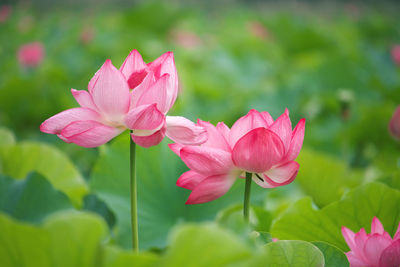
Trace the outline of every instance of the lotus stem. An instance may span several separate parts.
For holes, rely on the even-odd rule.
[[[246,172],[245,189],[244,195],[244,199],[243,212],[244,220],[247,224],[249,222],[249,218],[250,200],[251,185],[252,179],[252,173],[250,173]]]
[[[131,198],[131,217],[132,239],[132,247],[133,251],[138,252],[139,250],[138,227],[138,223],[137,200],[137,192],[136,169],[136,145],[133,141],[131,137],[132,136],[129,136],[130,140],[130,190],[131,190],[130,194]]]

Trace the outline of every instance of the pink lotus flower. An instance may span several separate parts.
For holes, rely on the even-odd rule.
[[[389,131],[390,133],[395,139],[400,140],[400,106],[398,106],[395,111],[390,121],[389,126]]]
[[[206,140],[207,134],[203,128],[182,117],[165,116],[174,103],[177,96],[178,84],[178,79],[172,52],[167,52],[151,63],[145,64],[137,51],[133,50],[126,59],[119,70],[112,65],[111,60],[107,60],[90,81],[88,85],[88,91],[72,89],[72,94],[81,107],[69,109],[57,114],[43,122],[40,128],[44,133],[57,134],[64,142],[73,143],[85,147],[97,147],[107,142],[127,129],[132,129],[131,135],[134,142],[144,147],[154,146],[161,142],[165,135],[177,143],[186,144],[201,144]]]
[[[391,52],[392,58],[394,62],[396,65],[400,65],[400,45],[394,45],[391,50]]]
[[[344,238],[351,250],[346,253],[348,259],[351,267],[396,267],[400,266],[400,223],[393,240],[389,234],[390,233],[385,232],[383,226],[378,218],[374,217],[371,226],[371,233],[368,235],[363,227],[358,233],[354,233],[346,227],[342,227],[342,233]]]
[[[34,43],[29,43],[24,45],[19,48],[17,56],[18,56],[19,63],[24,67],[35,67],[40,64],[43,59],[44,55],[44,49],[43,45],[39,42],[32,42]]]
[[[2,5],[0,8],[0,23],[6,22],[9,17],[11,13],[11,6],[9,5]]]
[[[244,172],[253,173],[252,178],[255,183],[264,188],[271,188],[289,184],[295,179],[300,165],[294,161],[299,153],[303,143],[305,124],[305,119],[301,119],[293,131],[287,109],[275,122],[268,112],[259,112],[251,109],[248,114],[235,122],[231,129],[221,122],[216,127],[209,123],[199,120],[198,125],[204,127],[208,132],[208,141],[199,146],[186,146],[179,144],[169,144],[170,148],[178,155],[191,170],[184,173],[177,181],[177,185],[192,191],[186,204],[195,204],[207,202],[217,199],[226,193],[238,177],[243,177]]]

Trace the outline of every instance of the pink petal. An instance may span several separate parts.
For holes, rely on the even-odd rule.
[[[285,157],[283,160],[283,162],[295,160],[300,152],[301,149],[303,144],[305,128],[305,120],[303,117],[298,123],[292,133],[292,135],[288,152],[287,152]]]
[[[146,148],[157,145],[162,141],[165,136],[165,127],[162,128],[151,135],[149,136],[137,136],[133,134],[131,134],[132,140],[137,144],[141,146]]]
[[[365,267],[366,265],[366,263],[358,258],[352,251],[345,253],[347,257],[351,267]]]
[[[235,178],[229,175],[217,175],[208,177],[198,184],[198,186],[194,188],[187,201],[186,204],[198,204],[208,202],[216,199],[222,196],[230,189],[234,182]]]
[[[169,74],[166,74],[161,77],[153,84],[144,91],[137,102],[137,105],[143,105],[156,103],[157,104],[157,108],[164,114],[168,112],[169,108],[168,103],[167,94],[169,83],[168,78],[169,80]]]
[[[258,174],[254,173],[252,175],[252,180],[258,185],[264,188],[273,188],[277,187],[275,185],[268,182],[269,181],[265,179],[262,174]],[[245,178],[245,176],[240,176],[240,178]]]
[[[237,142],[232,151],[232,159],[236,166],[244,170],[249,172],[262,173],[268,170],[282,159],[285,149],[281,139],[273,132],[264,128],[256,128],[248,133],[239,140]]]
[[[180,144],[176,143],[171,143],[173,144],[168,144],[169,147],[174,153],[180,157],[180,151],[184,146]]]
[[[400,222],[397,229],[397,230],[394,236],[393,240],[396,240],[400,239]]]
[[[395,111],[390,121],[389,126],[389,131],[392,136],[396,139],[400,139],[400,106],[398,106]]]
[[[57,136],[65,142],[68,143],[73,143],[70,141],[66,138],[60,134],[57,134]]]
[[[198,125],[206,130],[208,138],[206,142],[202,145],[208,147],[221,149],[230,152],[231,150],[227,140],[224,136],[215,126],[208,122],[198,120]]]
[[[125,77],[128,82],[129,88],[133,89],[134,88],[138,86],[143,80],[147,74],[146,67],[147,69],[147,67],[143,60],[141,55],[140,54],[137,50],[133,50],[128,56],[120,68],[120,70]]]
[[[199,173],[207,176],[219,174],[224,174],[229,172],[233,165],[231,158],[231,154],[225,151],[219,149],[215,149],[206,147],[191,146],[187,146],[182,148],[180,152],[180,157],[189,168]]]
[[[94,103],[92,98],[88,91],[84,90],[79,90],[71,89],[71,92],[75,99],[81,107],[86,108],[92,109],[92,110],[96,111],[98,110],[95,104]]]
[[[379,261],[382,253],[384,249],[388,247],[392,242],[391,238],[390,237],[388,238],[382,235],[378,234],[373,234],[369,236],[364,245],[364,250],[363,248],[364,255],[368,261],[369,265],[374,266],[379,266]]]
[[[341,228],[342,234],[346,242],[350,249],[350,250],[354,250],[356,248],[355,239],[355,233],[351,231],[351,230],[346,227],[342,226],[344,227]]]
[[[167,130],[166,134],[168,138],[169,138],[175,142],[185,145],[198,145],[204,143],[207,139],[207,134],[206,130],[202,127],[198,126],[191,121],[183,117],[177,116],[167,116],[166,119]]]
[[[100,70],[100,68],[94,75],[91,79],[88,84],[88,92],[91,93],[93,92],[94,85],[96,84],[99,78]]]
[[[165,124],[165,116],[157,108],[155,103],[150,105],[143,105],[131,110],[125,117],[124,121],[127,127],[133,131],[133,135],[138,136],[147,136],[151,135],[162,128]]]
[[[176,185],[183,188],[187,189],[192,190],[201,182],[207,177],[190,170],[182,174],[178,180],[177,179]]]
[[[374,217],[371,224],[371,234],[375,234],[375,233],[379,234],[383,234],[385,232],[384,229],[383,225],[382,224],[377,217]]]
[[[228,143],[229,145],[229,137],[230,131],[229,127],[222,122],[218,122],[216,127],[217,129],[223,136]]]
[[[396,267],[400,266],[400,240],[397,240],[385,249],[383,251],[381,254],[379,262],[379,267]]]
[[[283,113],[268,129],[273,132],[277,134],[281,139],[285,147],[285,151],[288,152],[291,141],[292,135],[292,127],[290,119],[287,113]]]
[[[128,112],[130,99],[129,90],[128,84],[124,77],[122,73],[112,65],[111,60],[107,60],[96,74],[97,80],[93,85],[92,89],[89,88],[89,91],[95,104],[101,113],[105,115],[110,120],[115,122],[119,122],[122,118],[125,113]]]
[[[63,129],[61,133],[62,137],[71,142],[81,146],[89,148],[92,147],[96,147],[106,143],[119,134],[124,130],[107,126],[96,121],[76,121],[71,123]]]
[[[267,124],[267,127],[271,126],[274,122],[273,118],[272,117],[268,112],[265,111],[260,113],[262,117],[263,117]]]
[[[248,112],[248,114],[240,118],[235,122],[230,131],[229,144],[230,142],[231,147],[235,147],[234,146],[239,139],[252,130],[256,128],[263,127],[267,128],[269,126],[267,122],[265,121],[264,116],[259,112],[253,109]]]
[[[169,110],[175,102],[178,92],[178,77],[175,65],[174,56],[172,52],[166,52],[158,58],[152,62],[148,64],[148,67],[155,73],[156,79],[161,77],[165,74],[169,74],[168,84],[167,97],[167,103],[166,109]]]
[[[264,172],[263,176],[266,181],[270,184],[274,185],[275,186],[281,186],[286,185],[292,182],[295,178],[297,174],[299,168],[299,164],[294,161],[290,161],[292,162],[285,163],[285,164],[278,167],[273,168],[265,172]]]
[[[153,72],[148,72],[146,76],[145,76],[143,80],[135,89],[130,92],[130,110],[138,106],[138,102],[142,95],[155,83],[155,79],[154,74]]]
[[[368,237],[364,228],[361,228],[360,231],[355,234],[354,240],[355,246],[352,250],[359,259],[365,261],[363,262],[368,262],[368,260],[365,254],[363,249]]]
[[[85,108],[72,108],[59,113],[51,117],[45,121],[41,124],[40,129],[43,132],[51,134],[57,134],[61,133],[62,129],[72,122],[80,120],[93,120],[97,121],[101,119],[100,115],[96,112],[91,109]]]
[[[354,257],[359,259],[360,261],[365,262],[366,260],[363,250],[364,244],[365,243],[367,239],[367,235],[364,228],[362,228],[359,232],[355,234],[349,229],[345,227],[342,227],[342,233],[345,240],[347,244],[351,250]]]

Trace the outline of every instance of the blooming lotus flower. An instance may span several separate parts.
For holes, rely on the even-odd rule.
[[[72,94],[81,107],[69,109],[57,114],[43,122],[40,128],[44,133],[57,134],[64,142],[73,143],[85,147],[97,147],[107,142],[127,129],[132,130],[131,136],[134,142],[144,147],[148,147],[159,144],[166,135],[177,143],[188,144],[199,144],[205,141],[207,137],[205,130],[192,122],[182,117],[166,116],[168,111],[174,103],[177,95],[178,83],[176,71],[172,52],[168,52],[149,64],[145,64],[138,52],[134,50],[129,55],[119,70],[113,66],[111,60],[107,60],[90,81],[88,85],[88,91],[71,89]]]
[[[187,146],[180,144],[169,144],[170,148],[177,154],[190,169],[178,179],[177,185],[192,191],[186,204],[195,204],[207,202],[217,199],[226,193],[238,177],[243,177],[244,172],[252,173],[252,180],[260,186],[266,188],[272,188],[289,184],[295,179],[300,165],[294,161],[299,153],[304,139],[305,119],[301,119],[293,131],[288,110],[283,113],[279,118],[274,121],[268,112],[259,112],[251,109],[248,114],[235,122],[230,130],[224,123],[219,122],[216,127],[209,123],[199,120],[197,124],[205,128],[208,134],[208,140],[200,146]]]
[[[357,234],[345,227],[342,227],[342,233],[344,238],[351,250],[346,255],[350,263],[350,267],[396,267],[400,266],[400,224],[395,234],[393,240],[389,234],[390,233],[385,232],[383,226],[377,217],[374,217],[371,225],[371,233],[368,235],[363,227]]]
[[[29,43],[24,45],[19,48],[17,56],[18,56],[19,63],[24,67],[35,67],[40,64],[43,59],[44,55],[44,49],[43,45],[39,42],[32,42],[34,43]]]
[[[395,111],[390,121],[389,126],[389,131],[390,133],[395,139],[400,140],[400,106],[398,106]]]
[[[396,65],[400,65],[400,45],[394,45],[391,50],[391,52],[392,58],[394,62]]]

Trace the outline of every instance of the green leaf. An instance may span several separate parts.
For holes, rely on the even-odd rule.
[[[230,207],[221,211],[217,214],[216,221],[219,225],[225,229],[229,229],[233,232],[245,242],[250,245],[254,247],[258,245],[262,245],[272,241],[271,236],[268,232],[272,219],[271,214],[267,211],[260,207],[254,206],[250,206],[249,223],[245,222],[243,215],[243,204],[237,204]]]
[[[59,191],[55,190],[49,182],[39,174],[35,173],[30,173],[26,179],[20,180],[16,180],[6,176],[0,175],[0,210],[19,220],[36,223],[40,222],[48,215],[56,211],[73,208],[67,196]]]
[[[271,242],[265,245],[263,252],[257,256],[255,256],[253,260],[249,262],[247,266],[251,266],[288,267],[324,267],[324,257],[321,251],[317,247],[310,243],[304,241],[292,240],[286,240],[284,241]]]
[[[320,251],[324,254],[325,262],[325,267],[348,267],[349,263],[345,254],[340,250],[334,246],[325,242],[312,242],[315,246],[319,248]]]
[[[371,183],[359,187],[350,192],[341,200],[333,203],[319,210],[313,209],[310,198],[305,198],[298,201],[283,214],[272,226],[271,232],[273,236],[282,239],[297,239],[309,241],[324,241],[334,245],[343,251],[349,250],[341,233],[341,227],[345,226],[357,232],[363,227],[369,231],[373,216],[377,216],[383,224],[386,231],[393,235],[400,220],[400,192],[396,190],[379,183]]]
[[[113,228],[116,222],[115,216],[114,214],[103,201],[100,200],[96,195],[92,194],[89,194],[84,197],[84,204],[82,210],[86,211],[90,211],[96,213],[101,216],[103,217],[103,218],[107,223],[110,229]]]
[[[251,255],[250,249],[234,235],[232,233],[212,224],[206,224],[204,225],[188,225],[178,226],[172,233],[169,238],[169,248],[165,254],[160,264],[162,266],[169,267],[182,266],[191,267],[226,266],[231,263],[236,263],[248,259]]]
[[[107,246],[105,249],[105,254],[104,267],[128,267],[137,266],[144,267],[157,266],[156,264],[159,260],[159,256],[153,253],[148,252],[144,252],[136,253],[132,251],[124,250],[114,246]]]
[[[22,223],[19,223],[13,220],[4,214],[0,213],[0,260],[1,266],[14,267],[22,266],[27,267],[35,267],[39,266],[44,267],[48,267],[53,266],[49,257],[50,240],[48,234],[45,230]]]
[[[393,173],[379,179],[378,181],[383,183],[390,187],[395,189],[400,190],[400,172],[398,169],[397,171]]]
[[[65,154],[56,148],[45,144],[29,142],[23,142],[16,145],[4,146],[0,151],[0,159],[3,168],[1,172],[12,177],[20,179],[25,178],[28,173],[32,171],[36,171],[45,177],[54,187],[67,195],[75,205],[81,206],[82,198],[88,191],[87,184],[79,172]]]
[[[95,267],[101,265],[101,249],[100,244],[107,232],[107,227],[104,221],[99,217],[93,214],[77,212],[62,212],[49,217],[44,224],[44,228],[49,233],[51,245],[50,256],[52,260],[53,266],[61,267],[62,266],[91,266]]]
[[[242,202],[244,186],[243,179],[238,180],[226,195],[215,201],[198,205],[184,205],[190,191],[176,186],[176,181],[182,173],[188,170],[181,161],[168,147],[164,140],[160,145],[147,149],[142,148],[137,146],[136,164],[137,168],[139,223],[139,241],[141,249],[145,249],[153,247],[165,248],[167,233],[175,224],[185,221],[201,221],[213,219],[220,209],[234,203]],[[96,195],[106,203],[116,216],[117,222],[115,235],[117,243],[127,248],[131,246],[129,161],[129,138],[128,134],[123,134],[110,145],[103,146],[99,158],[94,167],[90,181],[91,188]],[[252,194],[252,204],[260,203],[266,193],[265,189],[253,185]]]
[[[42,267],[97,266],[101,266],[101,243],[104,239],[107,229],[106,225],[101,218],[93,214],[71,211],[63,211],[55,214],[45,220],[44,225],[40,227],[36,227],[15,221],[0,213],[0,260],[1,266],[14,267],[23,266]]]
[[[15,136],[12,131],[8,130],[7,128],[1,127],[0,128],[0,146],[8,145],[12,145],[16,143],[16,139]]]
[[[360,184],[361,180],[361,176],[357,172],[349,170],[345,162],[341,160],[320,152],[316,152],[311,150],[303,149],[300,154],[299,158],[297,160],[301,167],[297,177],[296,176],[296,181],[307,195],[310,195],[317,206],[323,207],[332,202],[340,199],[344,192],[348,189]]]

